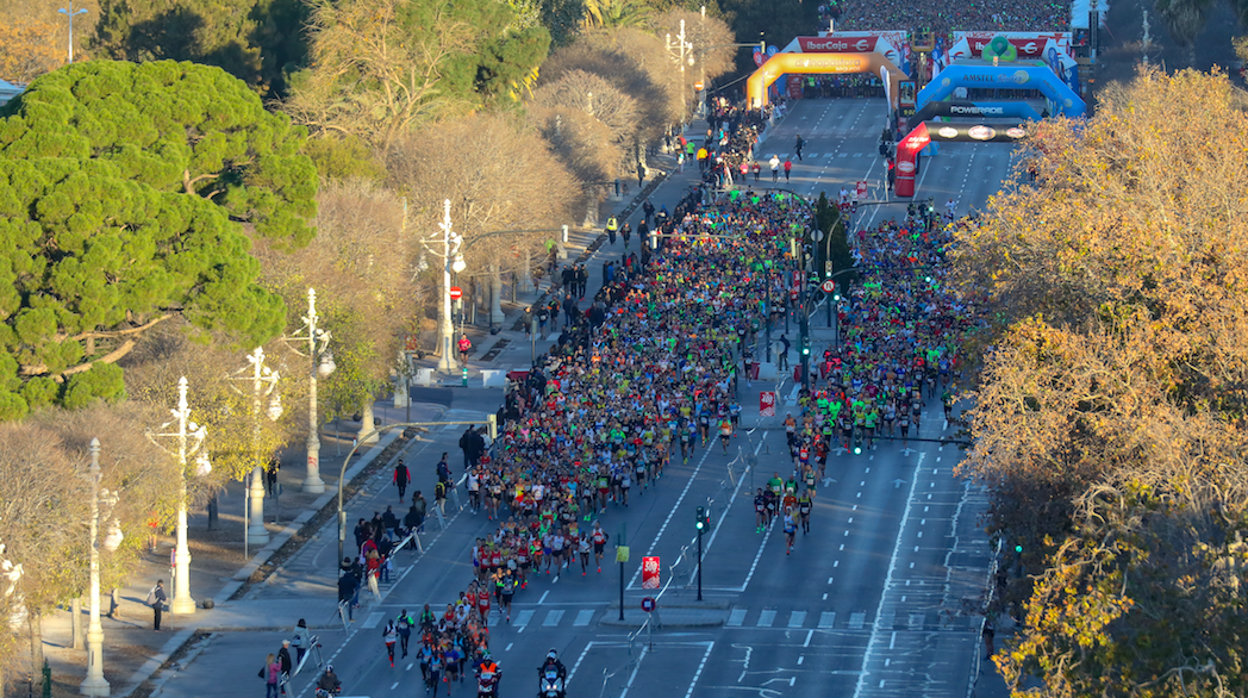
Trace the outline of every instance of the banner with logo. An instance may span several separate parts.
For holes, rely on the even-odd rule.
[[[889,30],[887,31],[874,31],[822,33],[814,37],[795,37],[782,51],[788,53],[880,53],[897,67],[901,67],[902,55],[900,48],[908,43],[907,32],[903,30]]]
[[[775,408],[775,402],[776,400],[774,391],[760,391],[760,417],[774,417],[776,413]]]
[[[656,556],[643,556],[642,573],[642,589],[656,589],[660,588],[660,557]]]
[[[1068,55],[1072,55],[1072,32],[1028,32],[956,31],[953,34],[953,44],[948,53],[948,63],[965,58],[980,58],[984,50],[995,37],[1000,36],[1006,39],[1017,51],[1018,60],[1042,59],[1047,40],[1053,40],[1059,49]]]

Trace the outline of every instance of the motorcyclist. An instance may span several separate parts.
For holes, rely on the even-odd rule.
[[[341,682],[336,675],[332,665],[327,665],[324,672],[317,682],[317,688],[332,694],[337,693],[341,688]]]
[[[501,670],[496,662],[493,661],[489,652],[485,651],[481,655],[480,659],[477,663],[477,673],[479,678],[483,674],[492,674],[492,679],[493,693],[496,698],[499,694],[499,685],[501,677]]]
[[[543,675],[548,668],[554,668],[557,672],[558,677],[562,680],[566,679],[566,667],[558,658],[557,652],[553,647],[548,653],[544,662],[539,670]]]

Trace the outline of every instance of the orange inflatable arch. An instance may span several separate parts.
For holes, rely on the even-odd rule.
[[[905,74],[880,53],[778,53],[772,56],[747,79],[747,97],[752,108],[760,108],[768,103],[767,90],[780,76],[788,74],[843,74],[870,73],[878,76],[886,83],[891,107],[897,108],[899,82],[906,79]]]

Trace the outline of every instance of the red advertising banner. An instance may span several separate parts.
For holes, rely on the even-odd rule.
[[[776,413],[775,408],[775,393],[771,391],[760,392],[760,417],[774,417]]]
[[[874,36],[846,37],[827,36],[825,37],[798,37],[797,40],[802,52],[874,52],[878,37]]]
[[[953,33],[953,44],[949,52],[950,61],[966,58],[977,58],[981,56],[984,48],[997,36],[1001,36],[1009,41],[1017,50],[1019,59],[1032,59],[1041,58],[1047,39],[1055,41],[1059,49],[1069,55],[1071,48],[1071,32],[1006,32],[984,31],[962,31]]]
[[[660,556],[643,556],[642,567],[642,589],[656,589],[660,588]]]

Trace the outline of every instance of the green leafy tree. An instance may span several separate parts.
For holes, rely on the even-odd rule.
[[[306,43],[302,29],[308,15],[308,6],[296,0],[102,0],[96,32],[88,44],[92,51],[109,58],[139,62],[168,59],[200,63],[220,67],[263,93],[284,94],[287,73],[306,59]]]
[[[120,370],[114,364],[131,351],[144,332],[179,315],[201,330],[220,330],[253,347],[280,332],[284,312],[281,300],[253,283],[260,271],[241,223],[285,246],[303,245],[314,231],[305,218],[315,211],[315,169],[299,151],[304,137],[282,116],[265,112],[257,96],[218,68],[168,62],[135,64],[94,61],[68,67],[37,79],[26,93],[7,106],[0,124],[0,325],[0,419],[21,418],[29,408],[52,403],[81,406],[96,398],[119,399],[125,394]]]

